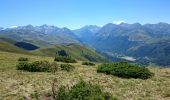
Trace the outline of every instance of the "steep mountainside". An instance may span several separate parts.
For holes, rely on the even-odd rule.
[[[140,58],[138,61],[141,62],[139,60],[142,60],[147,61],[144,63],[148,63],[150,62],[160,65],[164,66],[169,65],[170,65],[170,40],[163,40],[165,41],[160,41],[155,43],[147,44],[139,47],[139,48],[132,50],[129,51],[129,55],[137,58]]]
[[[142,25],[138,23],[132,24],[122,23],[118,25],[110,23],[102,27],[93,37],[93,41],[91,41],[90,45],[95,48],[95,49],[105,53],[113,55],[114,57],[121,56],[130,56],[137,57],[137,59],[142,58],[145,56],[149,58],[150,59],[149,62],[158,64],[159,65],[170,65],[168,59],[170,56],[166,54],[167,50],[162,50],[165,44],[167,47],[170,39],[170,25],[165,23],[151,24]],[[162,54],[161,57],[156,53],[154,52],[159,52]],[[164,61],[163,63],[159,63],[158,61],[162,61],[163,59]],[[165,42],[160,42],[163,41]],[[154,56],[154,60],[153,58]]]
[[[97,33],[100,29],[101,27],[94,25],[87,25],[89,26],[85,26],[79,29],[75,30],[72,31],[75,33],[75,34],[79,39],[80,40],[84,43],[88,44],[91,43],[92,40],[94,35],[96,34],[94,33]]]

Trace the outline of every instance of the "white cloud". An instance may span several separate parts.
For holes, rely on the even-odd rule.
[[[113,24],[117,24],[118,25],[122,23],[127,23],[123,20],[117,20],[113,21]]]
[[[19,26],[12,26],[9,28],[17,28]]]

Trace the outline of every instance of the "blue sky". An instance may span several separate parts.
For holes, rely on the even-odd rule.
[[[53,25],[60,27],[67,27],[71,29],[74,29],[79,28],[85,25],[99,25],[101,26],[105,24],[115,22],[124,21],[128,23],[133,23],[138,22],[143,24],[148,23],[152,23],[165,22],[170,23],[170,0],[0,0],[0,27],[4,27],[19,26],[30,24],[35,25],[40,25],[44,24]]]

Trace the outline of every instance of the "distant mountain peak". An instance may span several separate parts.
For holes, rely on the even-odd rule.
[[[29,24],[24,27],[35,27],[33,25]]]
[[[71,30],[66,27],[64,27],[59,30],[60,31],[65,33],[69,33],[73,34]]]
[[[5,28],[1,27],[0,26],[0,30],[3,30]]]
[[[9,28],[17,28],[19,26],[12,26]]]
[[[83,27],[81,28],[100,28],[100,26],[94,25],[87,25]]]
[[[160,24],[169,25],[169,24],[164,22],[160,22],[157,24],[162,25]]]
[[[67,30],[71,30],[66,27],[64,27],[60,29]]]
[[[112,23],[109,23],[105,25],[100,29],[108,28],[110,29],[113,28],[111,29],[116,28],[120,26]]]
[[[119,25],[123,23],[127,23],[123,20],[115,20],[117,21],[113,21],[113,24]]]
[[[37,27],[48,28],[55,28],[55,26],[51,25],[44,24],[40,26]]]
[[[91,36],[98,32],[98,31],[102,28],[96,25],[87,25],[79,29],[73,30],[74,33],[79,37],[87,37],[85,38],[89,37],[87,38],[91,37],[93,37]]]
[[[26,29],[33,30],[34,28],[34,26],[30,24],[29,24],[25,26],[18,26],[17,29]]]

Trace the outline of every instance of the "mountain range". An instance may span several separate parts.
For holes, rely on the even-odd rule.
[[[109,23],[101,27],[95,25],[91,25],[85,26],[79,29],[73,30],[71,30],[67,28],[59,28],[55,26],[46,25],[38,26],[26,25],[28,26],[20,26],[13,28],[0,28],[0,36],[3,37],[11,39],[15,41],[20,44],[19,46],[14,43],[15,46],[22,47],[22,49],[26,49],[25,47],[29,44],[30,47],[37,49],[39,49],[51,47],[54,45],[73,44],[77,44],[85,46],[87,48],[91,48],[95,50],[97,52],[114,61],[115,58],[121,59],[125,57],[132,57],[136,60],[132,61],[136,63],[147,64],[154,64],[162,66],[169,66],[170,64],[170,24],[160,22],[162,23],[152,24],[148,24],[142,25],[139,23],[130,24],[126,23],[117,24]],[[25,43],[27,44],[22,44]]]
[[[52,44],[57,44],[72,43],[76,43],[79,41],[76,38],[76,37],[72,31],[67,28],[63,27],[65,28],[60,28],[53,26],[44,25],[40,26],[35,26],[35,27],[31,25],[26,25],[28,26],[19,26],[15,28],[8,28],[0,31],[0,34],[3,35],[4,35],[9,38],[19,41],[25,41],[31,43],[33,43],[39,46],[44,46],[44,45],[46,46]]]
[[[110,23],[101,28],[93,37],[93,41],[90,43],[92,46],[93,47],[100,51],[108,53],[113,55],[114,56],[131,56],[138,60],[135,61],[142,62],[142,64],[144,59],[144,63],[154,63],[160,65],[169,65],[170,63],[169,56],[168,51],[169,53],[170,44],[169,46],[170,40],[170,25],[166,23],[150,24],[142,25],[138,23],[132,24],[122,23],[118,25],[117,25]]]

